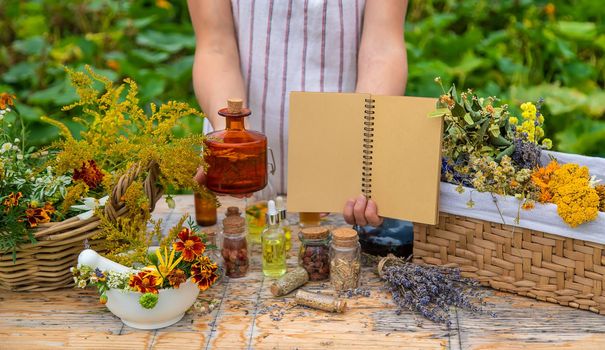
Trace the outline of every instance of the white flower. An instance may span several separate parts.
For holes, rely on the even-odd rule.
[[[19,138],[15,138],[14,143],[17,144],[21,141],[20,140]]]
[[[4,143],[0,148],[0,153],[4,153],[10,151],[13,145],[10,143]]]
[[[80,220],[86,220],[90,218],[94,215],[94,211],[99,207],[103,207],[108,199],[108,195],[100,199],[97,199],[89,197],[83,199],[82,202],[85,204],[79,205],[74,205],[70,207],[78,210],[84,210],[87,211],[77,216]]]
[[[3,116],[6,112],[6,110],[1,110],[0,108],[0,116]]]
[[[81,288],[85,288],[87,284],[85,280],[79,280],[77,284],[78,287]]]
[[[6,112],[10,112],[12,110],[10,108],[6,108],[5,110]]]
[[[601,182],[601,179],[597,179],[595,175],[592,175],[589,181],[589,186],[592,188],[594,188],[597,184]]]
[[[22,154],[18,154],[17,157],[18,160],[23,160],[23,155]]]

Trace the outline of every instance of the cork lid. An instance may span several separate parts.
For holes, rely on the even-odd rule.
[[[304,239],[324,239],[328,237],[329,233],[329,231],[327,227],[323,227],[319,226],[318,227],[314,227],[302,228],[301,233]]]
[[[206,237],[208,243],[211,244],[215,245],[216,243],[216,241],[217,233],[215,228],[208,228],[202,231],[202,232]]]
[[[241,214],[239,208],[234,206],[231,206],[227,208],[226,216],[234,216],[232,215],[240,216]]]
[[[226,216],[223,220],[223,230],[224,234],[229,235],[236,235],[241,234],[245,232],[246,223],[244,217],[242,217],[238,207],[229,207],[227,210]]]
[[[220,109],[218,112],[219,115],[227,117],[245,117],[250,115],[251,113],[250,109],[243,107],[243,100],[240,98],[229,98],[227,101],[227,107]]]
[[[237,114],[241,113],[243,106],[243,100],[238,98],[231,98],[227,100],[227,108],[228,112],[233,114]]]
[[[354,229],[346,227],[341,227],[332,231],[332,241],[334,245],[342,247],[353,247],[357,245],[358,241],[358,233]]]

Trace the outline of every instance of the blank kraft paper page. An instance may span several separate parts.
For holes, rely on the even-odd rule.
[[[435,109],[436,100],[431,98],[391,96],[377,96],[371,96],[374,100],[374,143],[372,181],[372,198],[377,202],[380,216],[403,219],[419,223],[436,224],[438,217],[438,203],[441,156],[442,118],[427,118],[428,113]]]
[[[370,95],[347,93],[343,94],[327,93],[291,92],[290,99],[288,164],[288,210],[294,212],[341,212],[347,200],[361,194],[361,183],[364,110],[365,100]]]

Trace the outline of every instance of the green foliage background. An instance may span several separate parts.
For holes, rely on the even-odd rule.
[[[432,78],[440,75],[445,84],[454,83],[460,88],[473,88],[481,94],[498,95],[506,102],[517,105],[527,100],[546,99],[546,131],[560,151],[605,156],[605,7],[600,1],[588,0],[549,1],[511,0],[410,0],[406,25],[406,37],[409,65],[408,95],[437,96],[441,91]],[[57,137],[57,129],[37,121],[44,114],[69,120],[69,115],[59,111],[60,106],[73,102],[77,96],[67,83],[63,66],[80,67],[89,64],[116,80],[126,76],[132,77],[140,84],[143,102],[177,99],[196,104],[191,84],[191,68],[195,43],[185,1],[96,0],[55,1],[51,0],[0,0],[0,91],[12,91],[18,96],[21,111],[27,119],[32,141],[37,144],[46,144]],[[202,122],[192,118],[180,133],[200,132]]]

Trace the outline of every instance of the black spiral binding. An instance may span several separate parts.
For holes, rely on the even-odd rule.
[[[374,105],[375,99],[365,99],[364,134],[363,155],[362,188],[362,192],[367,198],[371,198],[372,188],[371,180],[372,182],[373,148],[374,124]]]

